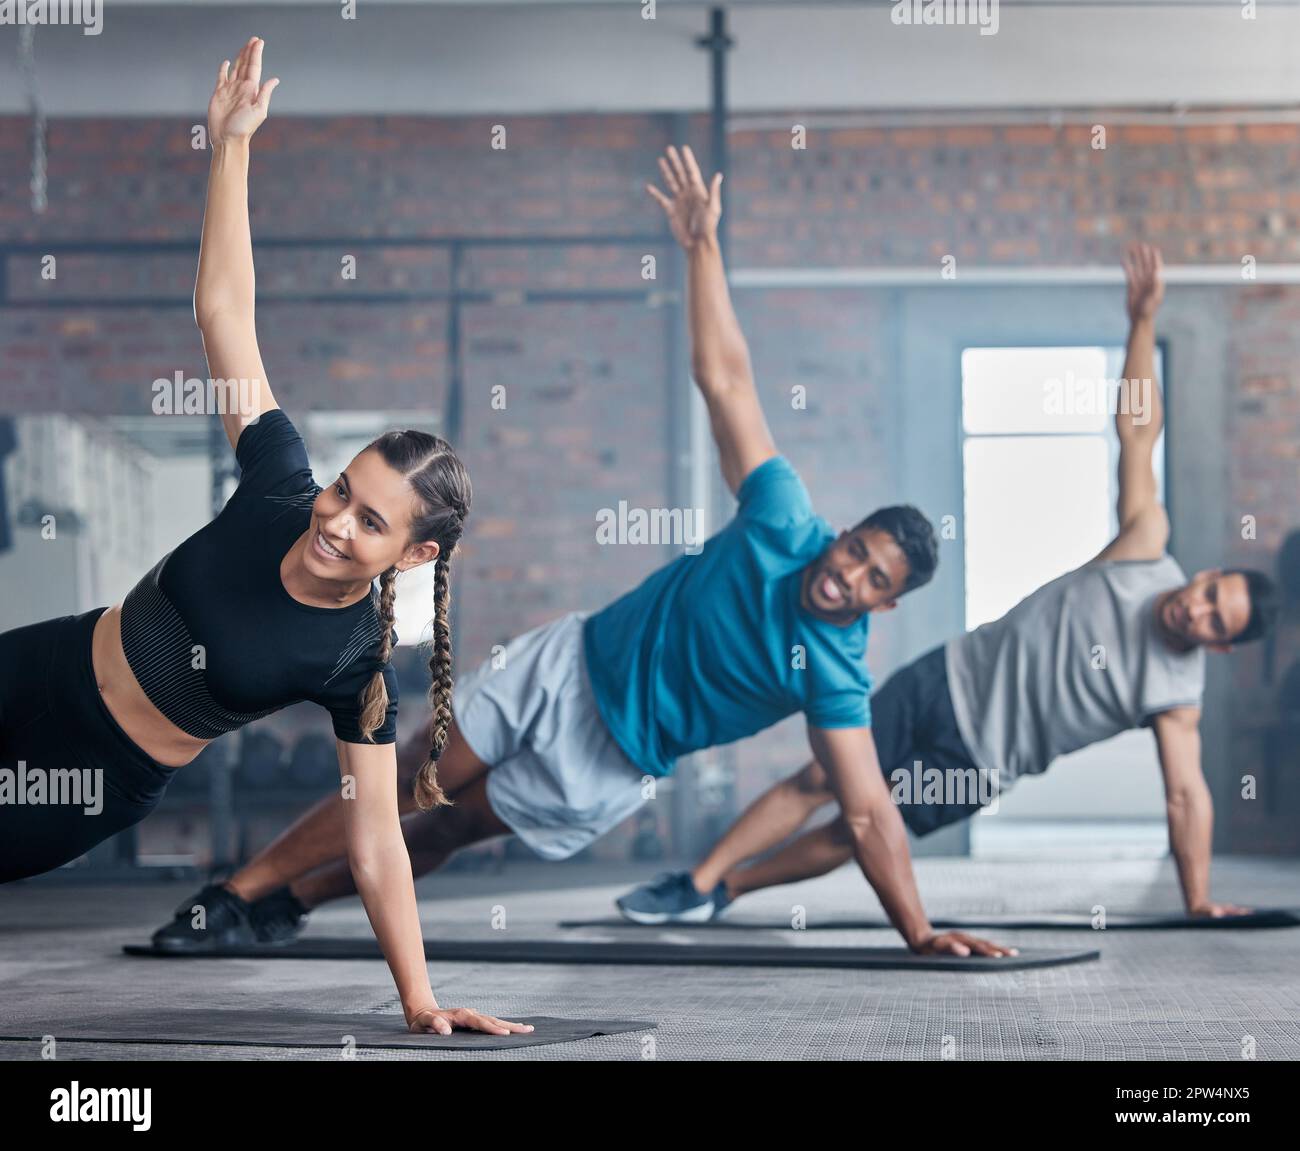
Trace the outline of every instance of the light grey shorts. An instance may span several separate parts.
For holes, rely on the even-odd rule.
[[[493,811],[530,849],[546,860],[569,858],[629,816],[644,803],[643,772],[628,760],[602,721],[588,678],[583,645],[584,613],[571,613],[523,634],[454,685],[453,709],[457,725],[475,756],[491,766],[485,787]]]

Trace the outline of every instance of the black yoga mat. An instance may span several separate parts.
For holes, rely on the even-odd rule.
[[[0,1039],[38,1041],[50,1034],[63,1041],[118,1042],[333,1048],[342,1051],[350,1035],[351,1045],[360,1048],[422,1048],[469,1050],[513,1048],[575,1041],[597,1036],[654,1030],[656,1023],[636,1020],[593,1020],[527,1016],[511,1020],[535,1025],[534,1032],[502,1036],[456,1029],[450,1036],[410,1033],[401,1014],[338,1014],[287,1009],[267,1010],[229,1010],[197,1007],[188,1009],[156,1009],[79,1019],[64,1026],[46,1019],[25,1035],[20,1025],[6,1024]]]
[[[1300,911],[1292,909],[1260,909],[1245,915],[1216,918],[1189,916],[1183,913],[1141,914],[1113,913],[1106,916],[1104,930],[1241,930],[1300,926]],[[1092,915],[1072,913],[995,913],[964,916],[931,918],[932,927],[944,930],[1013,929],[1071,929],[1094,930]],[[792,930],[789,920],[730,917],[724,916],[718,920],[649,925],[636,923],[618,916],[560,921],[561,928],[604,928],[615,927],[668,929],[701,928]],[[802,930],[891,929],[891,924],[885,918],[831,917],[809,918]]]
[[[511,963],[788,967],[989,972],[1062,965],[1100,959],[1096,950],[1021,949],[1021,955],[998,958],[916,955],[903,948],[864,948],[780,945],[733,945],[713,943],[618,942],[534,940],[425,941],[426,960],[448,962],[470,961]],[[178,958],[382,959],[376,939],[309,938],[278,946],[249,946],[212,953],[179,953],[154,950],[151,946],[127,945],[123,949],[128,955]]]

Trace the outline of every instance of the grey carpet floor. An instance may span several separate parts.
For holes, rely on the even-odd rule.
[[[957,1059],[1238,1059],[1251,1050],[1260,1060],[1300,1059],[1300,930],[1242,932],[1118,932],[1087,940],[1102,950],[1101,962],[1048,969],[971,975],[927,972],[583,966],[474,963],[430,964],[430,978],[442,1004],[472,1006],[509,1018],[545,1016],[654,1021],[656,1030],[504,1051],[363,1050],[358,1059],[939,1059],[947,1050]],[[261,960],[144,962],[121,955],[122,944],[142,942],[197,885],[59,886],[31,883],[0,888],[0,1022],[55,1038],[62,1059],[328,1059],[338,1054],[318,1048],[79,1042],[59,1038],[89,1014],[191,1006],[246,1010],[390,1014],[400,1009],[382,962]],[[1125,912],[1173,911],[1180,903],[1170,862],[1062,863],[919,859],[917,878],[931,915],[1107,908]],[[499,875],[431,875],[418,884],[426,935],[463,939],[514,938],[573,938],[558,921],[609,914],[613,898],[649,873],[600,865],[561,868],[518,867]],[[811,913],[879,915],[879,905],[858,874],[848,867],[816,881],[763,892],[740,903],[748,914],[786,921],[802,907]],[[1300,861],[1215,859],[1215,897],[1258,906],[1300,905]],[[360,902],[350,899],[314,913],[308,934],[364,936],[369,930]],[[805,934],[802,946],[896,946],[898,936],[882,929]],[[986,932],[1021,947],[1078,947],[1078,931]],[[0,1041],[0,1060],[35,1058],[39,1052],[30,1041]]]

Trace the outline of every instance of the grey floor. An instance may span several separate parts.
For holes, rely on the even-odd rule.
[[[948,1050],[955,1059],[1240,1059],[1252,1047],[1257,1060],[1300,1059],[1300,929],[1238,932],[1004,932],[997,937],[1026,947],[1100,947],[1101,962],[1045,970],[983,975],[832,970],[464,964],[431,965],[430,979],[441,1004],[474,1006],[503,1016],[542,1015],[655,1020],[652,1045],[642,1032],[507,1052],[459,1053],[365,1049],[357,1058],[676,1059],[938,1059]],[[0,888],[0,1022],[56,1036],[73,1033],[77,1021],[134,1008],[209,1006],[280,1013],[310,1010],[399,1015],[400,1010],[386,967],[377,961],[147,960],[124,957],[121,945],[143,941],[197,885],[75,886],[34,882]],[[1111,913],[1174,910],[1181,906],[1170,861],[1067,862],[919,859],[916,873],[930,913],[1056,911],[1088,913],[1099,903]],[[600,865],[512,865],[502,875],[444,874],[419,881],[424,932],[454,938],[492,936],[494,914],[514,938],[557,937],[557,920],[608,914],[611,898],[648,872]],[[759,893],[737,907],[786,920],[797,905],[816,913],[879,913],[879,906],[859,875],[847,867],[820,880]],[[58,1056],[65,1059],[335,1059],[330,1049],[59,1041]],[[1215,859],[1215,898],[1256,906],[1300,906],[1300,861]],[[358,900],[320,908],[309,924],[312,935],[365,934],[370,930]],[[898,937],[886,930],[800,933],[797,945],[894,946]],[[2,1060],[38,1058],[35,1042],[0,1042]],[[599,929],[566,933],[573,938],[610,938]],[[698,941],[700,932],[649,935]]]

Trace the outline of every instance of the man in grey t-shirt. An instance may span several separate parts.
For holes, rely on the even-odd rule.
[[[1157,608],[1162,598],[1190,585],[1178,563],[1163,551],[1155,558],[1117,556],[1115,543],[1100,557],[1036,590],[1002,617],[948,642],[944,649],[949,688],[958,729],[976,765],[994,775],[1003,790],[1021,775],[1042,773],[1055,758],[1149,722],[1177,709],[1199,709],[1204,683],[1204,648],[1178,642],[1178,632],[1163,626]],[[1133,544],[1134,551],[1155,540]]]
[[[1022,775],[1042,773],[1056,757],[1143,725],[1154,730],[1166,791],[1170,839],[1188,912],[1216,916],[1241,910],[1209,898],[1212,803],[1201,769],[1199,722],[1206,649],[1222,652],[1265,635],[1277,613],[1277,594],[1269,577],[1252,570],[1208,570],[1189,579],[1165,549],[1170,527],[1158,497],[1151,457],[1162,425],[1161,398],[1154,377],[1154,318],[1163,294],[1159,253],[1148,245],[1134,245],[1125,257],[1130,331],[1116,423],[1120,441],[1118,535],[1094,560],[1038,589],[1000,618],[933,650],[892,676],[872,700],[872,731],[882,767],[910,830],[922,835],[974,813]],[[818,808],[837,800],[827,773],[816,760],[757,799],[696,868],[660,878],[621,897],[618,907],[631,920],[654,923],[711,918],[742,893],[824,874],[852,858],[852,839],[842,817],[802,836],[769,859],[742,865],[788,836]]]

